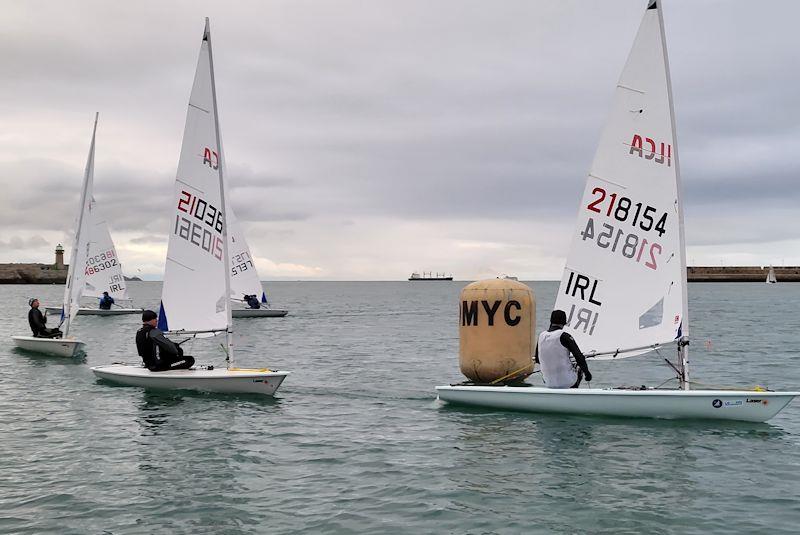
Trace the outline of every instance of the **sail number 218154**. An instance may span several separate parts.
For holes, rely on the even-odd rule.
[[[631,259],[638,263],[642,263],[646,267],[654,270],[658,269],[657,258],[662,254],[662,246],[657,243],[651,243],[645,238],[640,238],[636,233],[628,233],[607,223],[603,223],[599,233],[595,228],[594,218],[589,217],[584,229],[580,234],[583,240],[592,240],[598,247],[609,250],[613,253],[619,252],[623,257]]]
[[[612,217],[620,222],[630,221],[631,225],[645,231],[653,230],[658,233],[659,237],[663,236],[666,231],[667,212],[663,212],[656,222],[656,208],[639,202],[635,203],[628,197],[620,196],[616,193],[607,194],[606,190],[600,187],[596,187],[591,191],[594,198],[587,206],[587,210]]]

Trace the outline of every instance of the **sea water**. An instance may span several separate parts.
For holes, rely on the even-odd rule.
[[[800,522],[800,399],[766,424],[721,422],[641,420],[518,413],[448,406],[436,401],[434,386],[462,380],[458,371],[458,296],[463,282],[278,282],[264,286],[274,305],[291,311],[285,319],[235,319],[235,355],[240,366],[266,366],[293,371],[273,399],[192,393],[161,393],[97,382],[88,367],[118,361],[136,362],[134,337],[140,318],[78,316],[72,333],[88,344],[84,360],[36,356],[13,349],[10,335],[27,333],[27,297],[37,296],[46,304],[59,303],[64,286],[0,286],[0,533],[632,533],[796,533]],[[800,284],[690,284],[691,358],[693,379],[711,385],[800,390]],[[659,384],[673,375],[663,361],[670,351],[613,362],[590,362],[595,386]],[[219,339],[187,342],[184,346],[202,362],[224,365]],[[544,328],[557,287],[556,282],[531,283],[538,297],[538,328]],[[157,308],[160,283],[129,283],[136,304]]]

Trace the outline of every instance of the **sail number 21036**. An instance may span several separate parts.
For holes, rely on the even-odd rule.
[[[651,243],[645,238],[640,238],[636,233],[628,233],[607,223],[603,223],[599,232],[596,231],[594,218],[589,217],[584,229],[580,234],[583,240],[592,240],[598,247],[609,250],[613,253],[619,252],[623,257],[631,259],[638,263],[643,263],[645,267],[655,270],[658,268],[657,259],[662,253],[662,246],[657,243]]]
[[[644,231],[649,231],[653,230],[658,233],[659,237],[663,236],[666,231],[667,213],[663,212],[656,222],[656,208],[639,202],[635,203],[628,197],[620,196],[616,193],[607,194],[606,190],[600,187],[595,187],[592,191],[593,201],[587,205],[587,210],[612,217],[620,222],[629,222],[633,227],[637,227]]]

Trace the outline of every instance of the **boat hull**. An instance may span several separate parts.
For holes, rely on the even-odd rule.
[[[764,422],[773,417],[789,403],[799,392],[777,392],[694,390],[554,389],[534,387],[436,386],[439,399],[451,403],[533,412],[671,419],[704,419]]]
[[[105,366],[91,367],[92,371],[97,378],[121,384],[151,389],[170,390],[194,390],[208,392],[242,394],[259,394],[271,396],[275,393],[289,372],[274,371],[226,369],[225,368],[210,370],[202,369],[176,370],[153,372],[141,366],[114,364]]]
[[[73,339],[62,339],[40,338],[29,336],[11,336],[17,347],[23,350],[48,355],[64,357],[73,357],[83,352],[85,347],[85,343],[79,340]]]
[[[79,308],[77,315],[115,316],[133,314],[141,314],[144,310],[140,308],[114,308],[107,310],[92,308]],[[46,307],[47,314],[61,314],[61,307]]]
[[[246,318],[269,317],[283,317],[288,314],[288,310],[270,309],[232,309],[232,318]]]

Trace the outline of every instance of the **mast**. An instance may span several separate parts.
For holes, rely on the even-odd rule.
[[[210,74],[216,142],[216,149],[219,156],[218,170],[221,205],[224,209],[223,218],[223,260],[225,268],[225,289],[227,318],[226,337],[227,368],[234,367],[232,327],[232,312],[229,300],[231,294],[230,273],[231,269],[230,265],[228,235],[228,206],[225,196],[225,188],[223,171],[224,167],[222,159],[223,155],[221,150],[220,133],[212,49],[209,18],[206,16],[203,40],[207,41],[208,49]]]
[[[657,9],[660,28],[661,40],[666,74],[667,90],[671,122],[674,152],[673,156],[675,167],[677,198],[677,212],[679,223],[679,232],[680,240],[679,255],[681,266],[681,276],[686,279],[687,268],[685,230],[681,179],[679,161],[679,153],[673,99],[671,79],[662,10],[658,0],[650,0],[648,9]],[[689,366],[688,355],[689,333],[688,302],[688,286],[685,282],[682,287],[682,317],[680,327],[681,336],[678,342],[678,364],[680,388],[684,390],[689,390]]]
[[[65,294],[65,298],[62,305],[64,317],[63,321],[64,327],[63,335],[66,339],[68,335],[72,318],[72,300],[76,269],[85,269],[85,266],[77,266],[78,248],[81,242],[83,222],[86,208],[86,203],[89,186],[89,182],[93,177],[96,130],[99,116],[99,112],[96,113],[89,153],[87,160],[82,188],[80,203],[80,211],[78,215],[76,230],[70,257],[68,276],[66,283]]]

